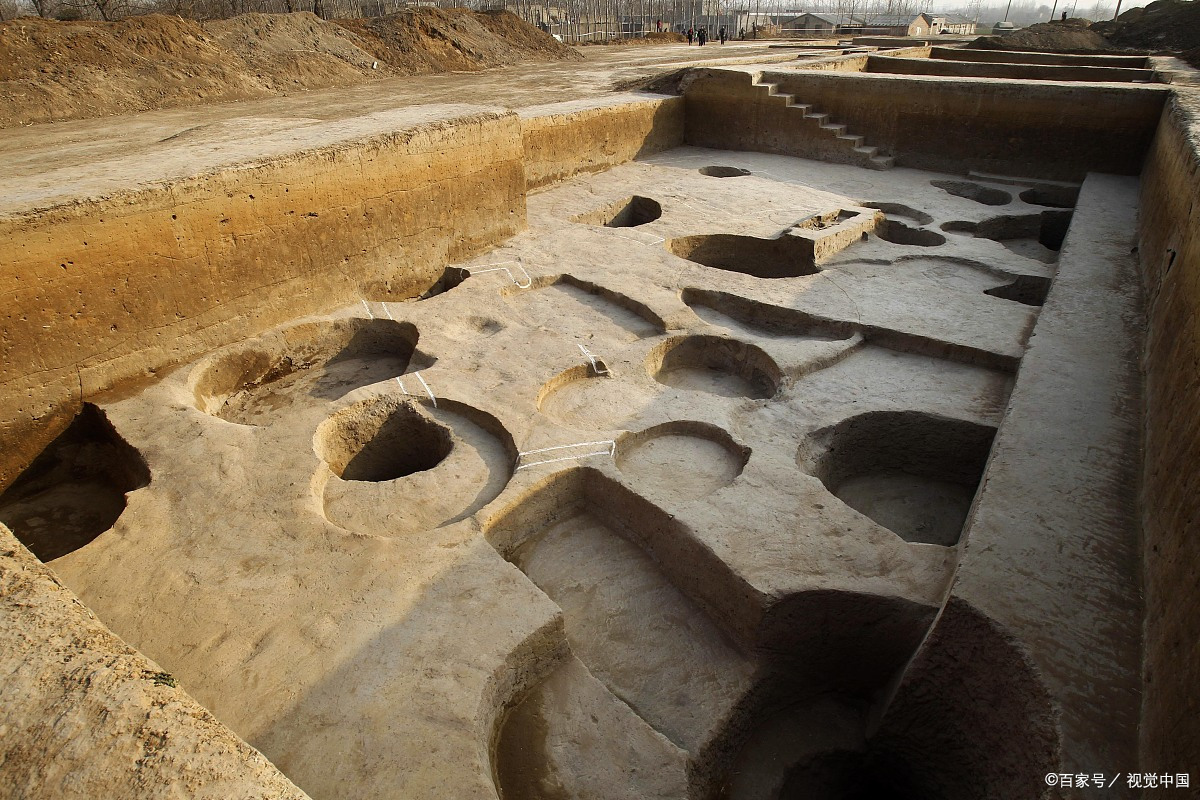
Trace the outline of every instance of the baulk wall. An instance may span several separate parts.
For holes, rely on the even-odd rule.
[[[1154,82],[1155,72],[1149,69],[1083,65],[1054,65],[999,63],[917,58],[901,58],[871,55],[867,60],[865,71],[871,73],[920,75],[956,77],[972,77],[1054,81],[1125,82]]]
[[[1200,238],[1200,95],[1182,90],[1169,102],[1147,158],[1140,198],[1139,254],[1146,286],[1148,326],[1145,357],[1146,419],[1143,488],[1145,639],[1141,759],[1145,771],[1195,774],[1200,756],[1200,616],[1195,611],[1200,598],[1200,416]],[[1172,789],[1157,792],[1168,797]]]
[[[457,117],[407,124],[403,116],[375,115],[350,125],[329,123],[307,137],[312,144],[276,158],[215,168],[209,172],[103,198],[62,201],[48,210],[0,215],[0,441],[0,487],[7,485],[74,416],[83,398],[124,382],[148,378],[159,370],[297,317],[357,301],[365,284],[385,283],[395,297],[414,296],[435,281],[447,263],[473,255],[523,228],[525,180],[519,120],[512,112],[459,112]]]
[[[897,165],[954,173],[973,170],[1047,179],[1080,180],[1090,171],[1138,175],[1169,91],[1166,86],[1091,86],[1048,83],[804,71],[762,72],[758,81],[778,85],[778,92],[794,95],[797,103],[811,105],[896,160]],[[685,89],[688,145],[767,152],[813,158],[825,157],[830,138],[803,134],[807,129],[794,123],[799,110],[783,108],[779,100],[753,86],[754,74],[740,70],[697,69]]]
[[[622,163],[681,145],[684,139],[684,100],[678,97],[656,98],[634,94],[622,94],[601,98],[525,108],[520,111],[527,187],[533,189],[582,173],[601,171]]]

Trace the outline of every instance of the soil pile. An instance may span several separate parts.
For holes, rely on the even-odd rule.
[[[1188,51],[1200,48],[1200,3],[1195,0],[1159,0],[1145,7],[1132,9],[1122,14],[1117,19],[1093,24],[1092,29],[1103,34],[1113,44],[1119,47],[1159,50]]]
[[[23,18],[0,25],[0,128],[32,123],[96,117],[142,110],[263,97],[298,90],[354,85],[388,76],[477,70],[510,64],[582,58],[576,51],[509,13],[421,8],[374,20],[325,21],[308,12],[285,14],[253,14],[202,23],[164,15],[148,15],[110,23]]]
[[[578,52],[508,12],[474,12],[463,9],[420,8],[408,9],[386,17],[352,20],[341,20],[337,23],[355,35],[358,42],[395,73],[410,75],[456,70],[475,70],[509,64],[582,58]]]
[[[1066,52],[1110,50],[1114,47],[1104,36],[1092,29],[1091,22],[1083,19],[1070,19],[1063,21],[1041,23],[1001,36],[989,36],[981,37],[968,44],[968,48],[1003,50],[1041,50]]]

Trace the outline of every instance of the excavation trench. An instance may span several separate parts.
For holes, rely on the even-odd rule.
[[[671,239],[666,246],[673,254],[703,266],[765,279],[774,279],[814,275],[819,271],[814,262],[813,242],[802,237],[785,235],[772,239],[732,234],[704,234]]]
[[[805,592],[773,600],[756,612],[752,629],[733,622],[746,612],[728,605],[749,600],[737,581],[692,532],[665,512],[594,470],[584,468],[558,474],[495,517],[485,529],[489,542],[561,607],[571,655],[511,702],[500,720],[492,764],[502,799],[533,800],[590,797],[768,800],[809,797],[837,800],[877,797],[911,800],[929,795],[945,779],[961,781],[974,769],[989,777],[1029,754],[1029,742],[1016,741],[965,766],[924,740],[943,726],[961,732],[971,750],[1009,724],[1040,724],[1044,707],[1022,701],[1038,683],[1020,663],[996,676],[987,671],[1013,657],[1004,640],[993,635],[961,640],[952,630],[935,638],[884,709],[885,688],[903,673],[935,619],[937,608],[892,597],[831,590]],[[971,711],[939,703],[932,718],[908,718],[948,671],[965,667],[996,696],[1004,720],[981,723],[975,735],[964,730],[976,721]],[[965,797],[986,797],[986,779],[961,785]],[[960,657],[963,648],[980,648],[981,665]]]

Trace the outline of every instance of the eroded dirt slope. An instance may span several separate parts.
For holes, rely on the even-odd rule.
[[[1159,0],[1148,5],[1130,9],[1116,19],[1092,23],[1083,19],[1071,19],[1060,22],[1040,23],[1004,36],[988,36],[977,39],[968,46],[978,48],[1014,50],[1037,49],[1072,51],[1087,50],[1132,49],[1155,52],[1177,52],[1193,64],[1200,63],[1200,3],[1195,0]]]
[[[1083,51],[1112,49],[1113,45],[1101,34],[1091,29],[1091,22],[1083,19],[1069,19],[1064,21],[1038,24],[1001,36],[987,36],[978,38],[967,46],[974,48],[1004,50],[1040,50]]]
[[[164,15],[150,15],[109,23],[85,21],[66,22],[26,18],[0,24],[0,127],[95,117],[160,108],[271,96],[298,90],[354,85],[389,76],[477,70],[509,64],[580,58],[577,52],[508,13],[420,8],[373,20],[325,21],[308,12],[275,15],[253,14],[202,23]]]

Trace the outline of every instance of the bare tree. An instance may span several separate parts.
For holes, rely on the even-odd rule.
[[[59,3],[55,0],[29,0],[37,16],[44,18],[53,18],[57,13],[59,9]]]

